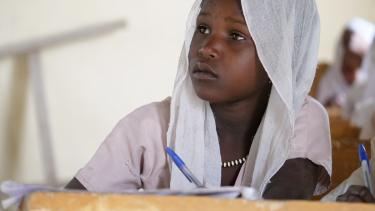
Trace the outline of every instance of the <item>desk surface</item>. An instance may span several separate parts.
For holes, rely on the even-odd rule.
[[[82,193],[66,193],[60,192],[58,193],[34,193],[29,196],[24,203],[22,210],[27,211],[49,211],[60,210],[58,211],[82,210],[86,211],[91,210],[99,211],[116,210],[141,211],[193,211],[208,210],[223,211],[227,210],[246,211],[310,211],[346,211],[357,210],[366,211],[375,210],[375,205],[364,204],[332,203],[326,203],[303,201],[247,201],[243,199],[238,199],[234,200],[205,197],[195,197],[163,196],[145,196],[104,194]]]

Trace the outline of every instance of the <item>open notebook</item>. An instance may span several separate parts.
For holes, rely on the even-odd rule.
[[[223,198],[231,199],[238,198],[243,198],[249,200],[256,200],[260,199],[258,192],[254,188],[248,187],[219,187],[217,188],[201,188],[185,190],[158,189],[156,190],[131,190],[119,192],[116,192],[116,194],[148,195],[170,195],[193,196],[207,196]],[[29,194],[33,192],[42,192],[46,191],[51,192],[58,192],[62,191],[67,192],[78,192],[76,191],[66,190],[62,188],[55,188],[47,186],[42,185],[26,184],[17,183],[12,181],[5,181],[1,183],[1,192],[7,195],[9,197],[1,202],[2,206],[6,209],[13,205],[18,205],[23,198]]]

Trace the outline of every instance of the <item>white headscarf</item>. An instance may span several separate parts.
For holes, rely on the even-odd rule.
[[[310,89],[315,73],[318,52],[320,27],[318,11],[314,0],[286,0],[282,1],[268,0],[241,0],[242,8],[249,31],[256,45],[259,58],[273,84],[267,109],[253,141],[244,170],[242,185],[251,186],[257,189],[262,194],[271,177],[280,169],[288,157],[291,139],[293,135],[296,114],[300,109]],[[167,135],[168,145],[175,149],[199,180],[203,181],[206,186],[221,186],[221,155],[214,117],[209,103],[199,98],[194,91],[188,71],[188,52],[196,26],[196,19],[200,10],[201,0],[197,0],[194,4],[187,21],[186,39],[182,50],[171,103],[171,112],[170,123]],[[171,165],[171,181],[170,185],[171,189],[194,188],[192,184],[188,182],[175,165]]]
[[[321,103],[325,104],[328,99],[335,97],[338,104],[343,105],[346,103],[346,93],[350,87],[345,80],[342,71],[342,65],[344,57],[343,37],[341,37],[336,47],[334,62],[331,67],[323,77],[319,86],[318,94],[317,98]],[[348,29],[353,32],[350,39],[349,44],[349,48],[354,52],[363,54],[367,52],[371,45],[375,32],[375,26],[371,23],[363,19],[359,18],[354,18],[346,25],[345,29]],[[367,76],[367,71],[362,68],[356,72],[357,76],[354,85],[358,86],[366,80]]]

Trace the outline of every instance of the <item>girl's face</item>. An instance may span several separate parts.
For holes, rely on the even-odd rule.
[[[262,66],[257,55],[256,48],[248,29],[244,18],[239,0],[204,0],[202,4],[202,8],[197,20],[197,27],[192,40],[189,53],[189,71],[195,91],[199,97],[212,103],[221,103],[238,101],[249,98],[263,90],[267,85],[269,80],[267,74]]]

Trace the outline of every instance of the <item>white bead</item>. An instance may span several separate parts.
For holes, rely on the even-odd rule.
[[[224,168],[238,165],[246,162],[246,160],[247,156],[245,157],[231,161],[223,162],[220,163],[220,165]]]

